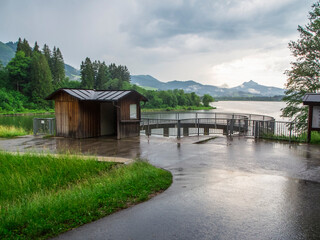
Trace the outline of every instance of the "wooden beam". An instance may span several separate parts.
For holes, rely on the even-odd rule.
[[[311,105],[309,105],[309,109],[308,120],[308,131],[307,138],[307,142],[310,143],[311,139],[312,122],[313,108],[313,106]]]
[[[121,133],[120,124],[121,118],[120,113],[120,109],[117,105],[116,107],[117,111],[117,138],[118,140],[121,139]]]

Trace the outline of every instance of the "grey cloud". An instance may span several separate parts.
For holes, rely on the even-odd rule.
[[[308,0],[295,0],[282,4],[277,4],[269,9],[262,9],[249,15],[241,14],[237,16],[230,15],[229,9],[236,8],[236,5],[239,0],[225,1],[217,1],[203,0],[201,1],[182,1],[181,4],[171,4],[167,2],[153,6],[149,3],[139,5],[140,9],[137,15],[132,16],[131,22],[122,23],[120,29],[128,34],[133,42],[139,46],[150,47],[155,46],[177,35],[192,34],[223,40],[228,39],[245,38],[251,35],[267,34],[279,36],[283,36],[292,33],[293,29],[287,27],[293,22],[287,23],[292,20],[292,16],[297,14],[301,9],[311,4]]]

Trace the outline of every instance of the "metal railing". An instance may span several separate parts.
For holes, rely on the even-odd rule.
[[[178,137],[178,138],[186,136],[221,134],[231,136],[244,136],[258,138],[266,138],[293,141],[301,140],[302,133],[297,127],[297,123],[291,122],[275,121],[275,119],[269,116],[250,114],[214,113],[177,113],[175,114],[169,113],[144,114],[141,123],[141,133],[147,135],[157,135]]]
[[[54,135],[55,133],[55,118],[34,118],[33,121],[33,134],[36,135],[40,134],[43,135]]]

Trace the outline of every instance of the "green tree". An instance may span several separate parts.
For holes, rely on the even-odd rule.
[[[44,48],[43,46],[42,52],[44,55],[49,65],[50,69],[52,69],[52,54],[50,49],[48,45],[44,44]]]
[[[24,105],[27,101],[26,97],[20,93],[16,91],[10,90],[12,91],[9,91],[5,88],[0,88],[0,112],[5,111],[12,111],[16,112],[24,110]]]
[[[1,60],[0,62],[0,88],[6,88],[6,89],[10,88],[9,85],[9,78],[7,69],[2,65]]]
[[[90,58],[87,57],[84,62],[81,63],[81,87],[84,88],[89,89],[93,89],[94,87],[95,78],[95,74],[92,62],[91,62]]]
[[[50,61],[51,65],[51,72],[53,81],[53,85],[54,89],[60,88],[64,79],[65,79],[65,73],[64,62],[62,54],[59,48],[54,47],[53,50],[52,56]]]
[[[118,79],[120,83],[119,84],[121,87],[123,83],[124,82],[130,82],[130,73],[127,67],[125,66],[120,65],[118,66],[113,63],[108,66],[110,77],[110,79]]]
[[[40,49],[38,43],[37,45],[37,41],[36,40],[33,50],[33,52],[37,52],[40,53]]]
[[[17,44],[17,46],[16,53],[20,51],[23,51],[24,52],[26,57],[31,57],[32,53],[32,49],[29,44],[27,40],[25,38],[22,42],[20,37]]]
[[[53,90],[51,72],[47,61],[44,55],[40,53],[34,53],[31,60],[31,71],[30,75],[32,94],[32,101],[39,107],[40,107],[44,108],[48,106],[48,101],[44,100],[44,98],[48,96]]]
[[[209,107],[210,106],[209,104],[210,102],[214,102],[214,98],[210,95],[208,94],[204,94],[202,98],[202,102],[205,107]]]
[[[115,79],[111,79],[104,84],[103,89],[110,90],[117,90],[122,89],[122,85],[120,80],[116,78]]]
[[[201,103],[200,97],[193,92],[187,95],[189,99],[189,105],[192,106],[200,106],[200,101]]]
[[[8,71],[9,79],[13,89],[15,89],[20,92],[25,92],[26,87],[27,88],[30,81],[30,66],[31,58],[26,56],[24,52],[25,51],[18,51],[15,56],[8,64],[6,67]]]
[[[61,84],[61,88],[80,88],[81,86],[81,82],[72,80],[69,80],[68,76],[67,78],[65,78],[63,82]]]
[[[310,93],[319,92],[320,86],[319,78],[320,76],[320,1],[318,1],[312,5],[312,10],[309,14],[309,22],[305,27],[299,26],[298,30],[300,34],[300,38],[296,41],[291,41],[289,44],[289,48],[296,59],[296,61],[291,64],[291,69],[285,72],[288,77],[286,85],[286,95],[283,99],[288,105],[282,109],[282,116],[289,117],[298,122],[300,129],[306,128],[307,116],[307,107],[301,105],[304,94],[310,92]]]
[[[108,66],[104,63],[106,62],[101,63],[99,62],[98,68],[95,81],[95,89],[99,90],[103,90],[105,87],[107,83],[110,78],[108,70]]]

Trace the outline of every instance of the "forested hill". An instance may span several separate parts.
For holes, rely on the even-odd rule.
[[[18,42],[10,42],[4,43],[0,41],[0,60],[3,65],[6,66],[13,57],[15,56],[17,45]],[[65,74],[67,78],[68,76],[70,80],[79,80],[80,82],[80,70],[77,69],[67,64],[65,64]]]
[[[210,85],[204,85],[197,82],[191,80],[187,81],[177,81],[177,80],[166,82],[162,82],[155,78],[149,75],[131,75],[131,81],[132,83],[142,87],[146,87],[159,90],[166,90],[181,89],[188,93],[189,92],[194,92],[201,96],[205,94],[208,94],[214,97],[249,97],[268,97],[279,96],[284,95],[284,89],[279,88],[270,86],[261,85],[251,80],[240,85],[236,87],[230,88],[226,88]]]
[[[12,42],[4,43],[0,41],[0,60],[3,65],[7,65],[10,60],[14,57],[16,50],[17,46],[17,42],[15,43]]]

